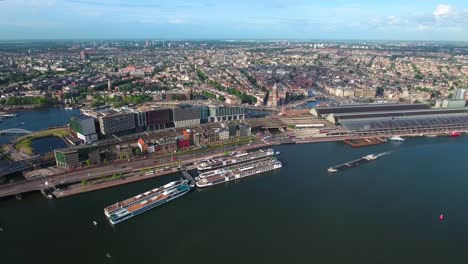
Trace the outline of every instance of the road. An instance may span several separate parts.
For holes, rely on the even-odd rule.
[[[246,145],[239,147],[228,147],[220,150],[200,152],[193,153],[180,156],[171,160],[171,157],[166,157],[159,159],[152,157],[141,159],[122,162],[116,162],[88,168],[71,172],[66,172],[61,174],[6,184],[0,186],[0,198],[35,191],[39,191],[54,185],[75,183],[84,180],[90,180],[105,176],[109,176],[114,174],[127,173],[147,168],[151,168],[165,166],[179,162],[183,164],[190,163],[201,160],[223,155],[225,151],[237,149],[238,150],[244,150],[267,147],[272,145],[272,143]]]

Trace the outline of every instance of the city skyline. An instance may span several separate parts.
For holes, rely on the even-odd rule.
[[[371,1],[332,1],[325,3],[314,1],[257,1],[253,4],[246,1],[228,2],[200,1],[187,3],[182,1],[161,1],[157,3],[144,0],[134,1],[118,0],[114,1],[72,0],[2,0],[0,4],[4,14],[0,19],[0,40],[31,39],[118,39],[139,38],[165,39],[344,39],[395,40],[464,41],[468,41],[468,3],[461,1],[413,1],[409,3],[398,1],[375,3]]]

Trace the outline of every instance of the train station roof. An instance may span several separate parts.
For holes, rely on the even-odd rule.
[[[413,104],[393,103],[373,103],[369,104],[356,104],[342,105],[334,107],[320,107],[311,109],[311,114],[318,117],[326,117],[327,115],[334,114],[357,113],[379,112],[402,111],[413,110],[430,109],[427,104],[417,103]]]
[[[371,118],[350,119],[346,119],[339,121],[347,131],[366,131],[379,130],[402,129],[409,129],[427,127],[450,127],[462,125],[468,125],[468,112],[462,113],[443,114],[433,115],[424,115],[402,116]]]
[[[423,109],[395,111],[370,112],[348,113],[343,113],[331,114],[326,118],[333,123],[340,123],[345,120],[354,119],[381,118],[390,118],[394,117],[423,116],[442,115],[453,114],[464,114],[468,113],[468,108],[463,108],[459,109]]]

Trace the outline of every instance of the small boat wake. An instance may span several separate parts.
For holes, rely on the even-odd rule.
[[[384,152],[376,155],[376,157],[381,157],[385,155],[388,155],[392,152],[388,151],[390,152]]]

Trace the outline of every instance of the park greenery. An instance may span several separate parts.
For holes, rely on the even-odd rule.
[[[18,151],[22,152],[29,155],[33,155],[34,151],[32,147],[32,142],[37,139],[43,138],[51,136],[63,138],[64,137],[70,135],[70,131],[68,129],[64,128],[52,128],[54,129],[50,129],[37,132],[34,133],[26,136],[20,139],[14,144],[14,148]]]
[[[219,91],[225,92],[238,98],[242,101],[242,103],[254,104],[257,102],[257,98],[255,97],[242,92],[234,88],[230,87],[226,87],[215,81],[209,81],[209,84],[213,87]]]
[[[227,100],[226,99],[224,96],[220,95],[217,96],[217,95],[208,91],[203,91],[202,93],[207,99],[211,99],[216,100],[223,102]]]
[[[198,78],[199,78],[201,82],[206,82],[204,81],[208,80],[208,76],[201,70],[198,68],[196,70]]]
[[[208,83],[209,84],[217,90],[220,91],[225,92],[236,97],[242,101],[242,103],[254,104],[257,102],[257,98],[255,97],[242,92],[232,87],[226,87],[221,84],[218,82],[213,80],[209,80]],[[201,70],[200,69],[196,69],[197,74],[200,80],[200,81],[204,82],[208,80],[209,79],[207,75]],[[220,98],[218,96],[218,100],[225,100],[224,96]],[[209,97],[207,96],[207,98],[211,98]]]
[[[9,97],[0,100],[0,104],[5,105],[43,105],[52,102],[52,100],[44,97]]]
[[[102,106],[106,104],[111,104],[115,107],[120,107],[125,105],[134,104],[140,104],[144,102],[152,101],[152,97],[144,94],[140,95],[136,95],[120,96],[111,96],[113,97],[107,96],[95,95],[93,99],[92,106],[95,107]]]
[[[171,100],[187,100],[190,98],[187,98],[187,96],[183,94],[171,94],[170,97]]]

